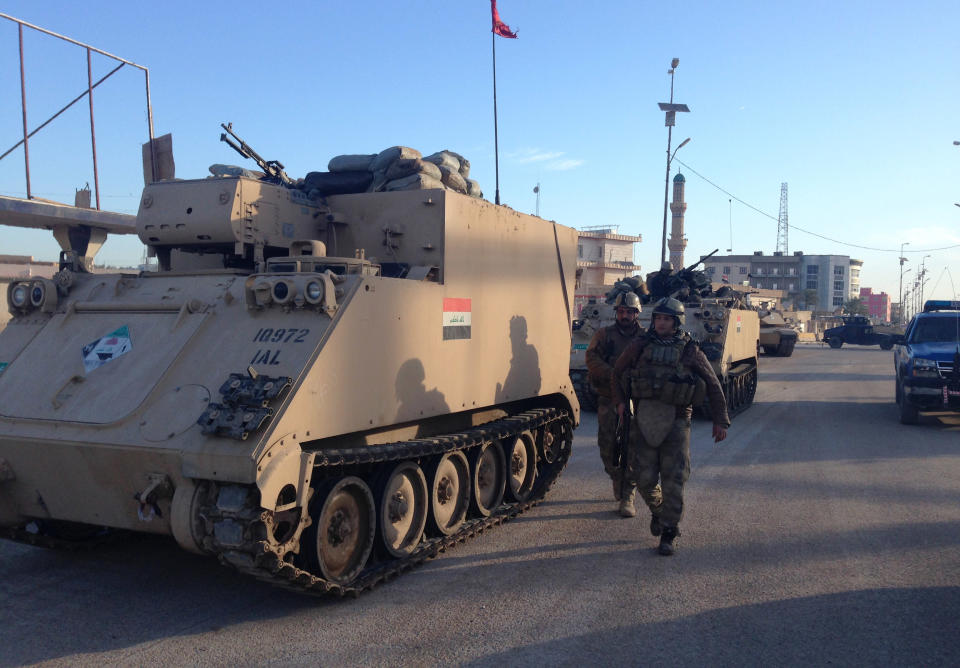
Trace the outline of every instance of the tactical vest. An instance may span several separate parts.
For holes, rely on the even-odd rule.
[[[635,367],[631,371],[631,397],[636,400],[643,399],[650,399],[677,406],[698,405],[703,402],[706,392],[706,384],[701,378],[693,373],[689,365],[683,363],[683,353],[690,340],[689,335],[685,334],[678,341],[667,344],[661,343],[652,337],[647,340]]]
[[[613,366],[622,352],[625,350],[635,337],[633,334],[625,336],[621,333],[617,324],[613,324],[606,327],[605,340],[605,344],[603,348],[603,361],[609,365]],[[638,325],[636,329],[631,331],[642,332]]]

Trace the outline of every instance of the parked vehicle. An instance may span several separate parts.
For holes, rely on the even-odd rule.
[[[896,401],[899,407],[900,421],[905,424],[917,424],[920,411],[943,410],[960,410],[960,301],[928,300],[924,306],[924,311],[914,316],[908,326],[902,342],[897,344],[894,354],[896,377]]]
[[[832,348],[839,349],[844,343],[862,345],[878,345],[884,350],[890,350],[901,336],[894,332],[878,332],[867,316],[857,315],[856,316],[843,316],[843,325],[827,329],[823,335],[823,340]]]

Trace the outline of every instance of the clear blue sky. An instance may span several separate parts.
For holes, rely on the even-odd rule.
[[[637,258],[647,272],[659,265],[667,133],[657,103],[669,99],[669,62],[678,56],[674,100],[690,105],[674,130],[674,145],[690,136],[673,165],[687,176],[687,258],[731,246],[738,253],[775,251],[777,224],[696,176],[692,169],[748,204],[777,218],[781,183],[789,183],[790,252],[849,255],[864,260],[862,284],[898,296],[900,243],[904,242],[913,268],[929,253],[927,297],[954,295],[946,267],[960,290],[960,249],[928,250],[960,244],[960,145],[960,22],[957,1],[768,3],[499,0],[500,17],[520,34],[518,40],[497,39],[501,202],[532,214],[535,184],[541,183],[541,216],[575,227],[608,223],[644,237]],[[171,1],[155,4],[98,0],[87,3],[6,0],[0,11],[150,67],[155,133],[172,133],[178,178],[203,178],[212,162],[239,163],[243,160],[219,140],[219,122],[227,121],[267,159],[279,159],[292,177],[325,168],[330,157],[344,153],[373,153],[398,143],[429,152],[449,148],[467,156],[488,200],[494,199],[494,168],[490,14],[488,0],[292,3]],[[94,96],[103,208],[135,214],[141,185],[140,144],[147,139],[143,75],[127,67],[98,88]],[[92,175],[87,104],[83,101],[31,141],[33,195],[66,202]],[[86,58],[82,50],[27,30],[25,50],[31,129],[86,86]],[[0,153],[20,139],[21,126],[16,24],[0,19]],[[48,232],[0,229],[0,251],[54,259],[59,249]],[[102,263],[135,264],[142,254],[138,239],[112,237],[97,258]],[[22,150],[0,161],[0,194],[25,195]],[[95,80],[114,66],[105,57],[93,57]]]

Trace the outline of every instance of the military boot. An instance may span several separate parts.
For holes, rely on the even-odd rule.
[[[667,556],[672,556],[675,551],[675,547],[674,543],[676,538],[680,535],[678,529],[674,527],[668,527],[664,526],[662,529],[658,551],[660,555]]]
[[[651,534],[655,537],[660,537],[663,530],[659,517],[655,514],[651,514],[650,527]]]
[[[636,492],[636,487],[630,487],[625,490],[624,495],[620,498],[620,502],[618,511],[621,516],[627,518],[631,518],[636,516],[635,500]]]

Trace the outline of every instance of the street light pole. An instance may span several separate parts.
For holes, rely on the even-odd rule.
[[[671,155],[672,128],[675,124],[676,112],[690,112],[686,104],[673,103],[674,79],[675,70],[679,63],[679,58],[672,58],[671,67],[668,71],[671,77],[670,98],[670,103],[657,103],[661,110],[665,112],[665,124],[668,128],[667,158],[665,184],[661,254],[661,265],[666,259],[666,245],[669,178],[671,161],[677,150],[689,141],[689,138],[679,145]]]
[[[925,290],[924,289],[925,283],[927,282],[925,278],[926,272],[925,266],[925,262],[926,258],[932,257],[927,253],[922,260],[921,276],[923,280],[921,287],[920,302],[921,300],[921,309],[923,304]]]
[[[900,270],[900,286],[899,288],[900,300],[898,316],[898,324],[902,326],[904,323],[904,304],[903,281],[903,273],[904,275],[903,265],[906,259],[903,255],[903,250],[905,245],[909,245],[909,242],[902,242],[899,258]]]

